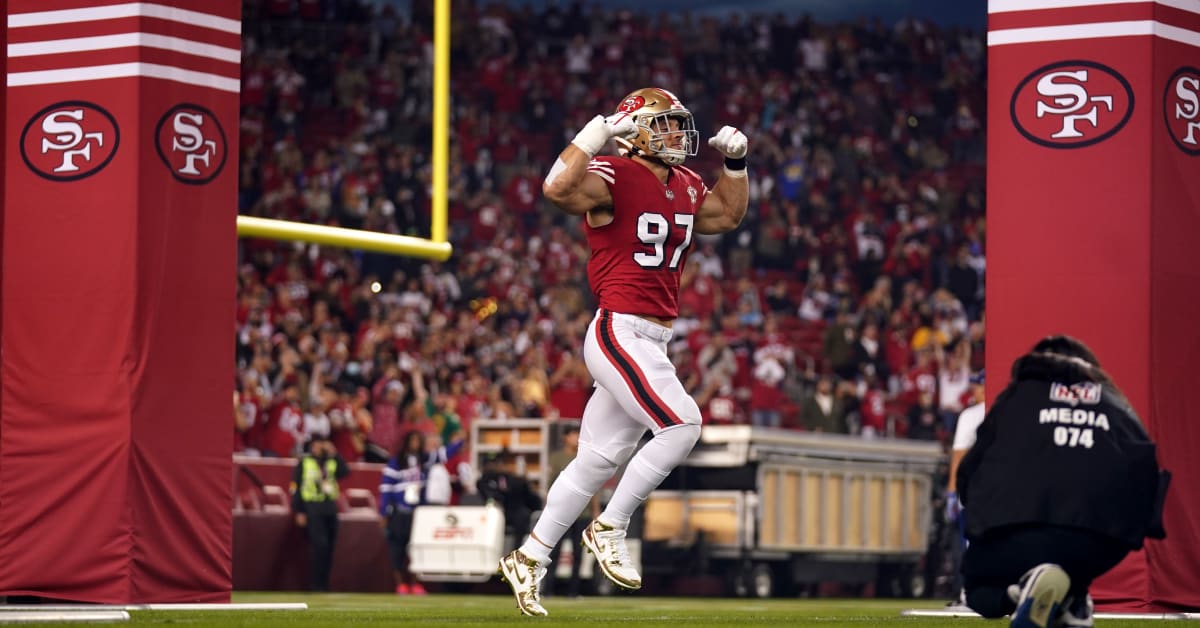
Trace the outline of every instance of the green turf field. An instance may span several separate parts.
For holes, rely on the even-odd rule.
[[[702,628],[710,626],[765,627],[818,626],[824,628],[882,626],[972,626],[1007,627],[1007,622],[986,622],[980,619],[904,618],[898,614],[905,608],[939,608],[941,602],[905,600],[741,600],[721,598],[652,598],[627,595],[578,599],[550,598],[544,602],[551,615],[546,618],[521,617],[512,600],[505,596],[453,595],[432,595],[418,598],[379,594],[235,593],[234,603],[303,602],[310,606],[307,611],[131,611],[130,624],[166,624],[189,627],[210,626],[299,626],[392,625],[431,626],[586,626],[596,628],[643,626],[677,626],[683,628]],[[1099,620],[1097,626],[1119,628],[1160,623],[1122,620]]]

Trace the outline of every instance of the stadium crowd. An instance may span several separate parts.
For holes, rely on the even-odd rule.
[[[241,240],[236,324],[235,448],[265,455],[292,456],[313,433],[330,433],[345,459],[382,461],[409,429],[424,430],[433,446],[461,438],[474,418],[579,417],[590,388],[580,346],[594,307],[586,276],[587,251],[580,222],[554,211],[541,197],[541,180],[557,153],[592,115],[613,111],[623,93],[655,84],[675,91],[695,114],[703,139],[726,123],[750,136],[751,208],[741,229],[721,239],[699,238],[684,270],[674,360],[709,423],[746,423],[890,438],[947,439],[983,358],[984,178],[984,52],[982,33],[909,20],[893,25],[870,20],[832,24],[778,15],[657,15],[574,5],[537,10],[463,1],[454,5],[449,193],[452,259],[437,263],[307,245]],[[408,11],[352,0],[246,0],[240,135],[240,213],[418,236],[429,235],[432,53],[429,3],[414,1]],[[688,165],[711,181],[722,162],[704,147]]]

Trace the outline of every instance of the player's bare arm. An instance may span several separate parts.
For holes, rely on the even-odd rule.
[[[709,140],[709,145],[722,153],[725,157],[725,170],[698,210],[695,219],[695,231],[702,234],[719,234],[734,230],[739,226],[747,211],[749,189],[745,158],[748,151],[748,141],[745,135],[735,128],[726,125],[713,137]]]
[[[606,117],[597,115],[583,128],[572,142],[562,151],[543,183],[543,192],[546,198],[571,215],[582,215],[595,209],[611,207],[612,203],[611,193],[603,180],[587,170],[590,160],[603,148],[610,138],[626,136],[637,131],[633,121],[627,113],[619,113]]]

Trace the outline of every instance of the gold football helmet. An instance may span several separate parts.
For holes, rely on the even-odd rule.
[[[669,166],[681,165],[686,158],[697,154],[699,139],[692,114],[673,93],[660,88],[643,88],[628,94],[616,109],[616,113],[629,113],[633,118],[638,130],[637,135],[629,139],[616,138],[618,145],[625,151],[657,159]],[[671,121],[675,121],[678,127],[671,129]]]

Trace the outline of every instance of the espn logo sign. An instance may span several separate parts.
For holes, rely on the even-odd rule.
[[[433,534],[433,539],[439,541],[453,541],[457,540],[468,541],[474,540],[475,536],[474,529],[467,527],[439,527],[434,529]]]

